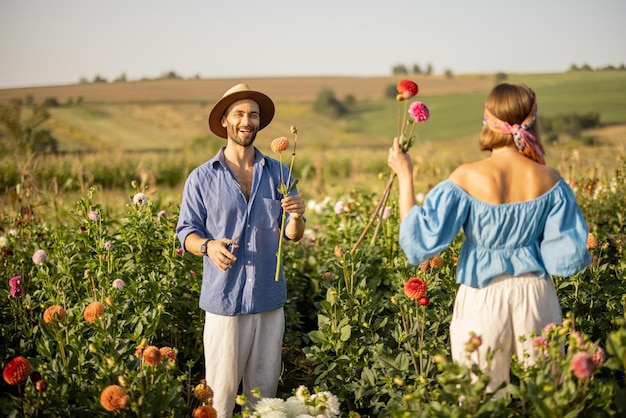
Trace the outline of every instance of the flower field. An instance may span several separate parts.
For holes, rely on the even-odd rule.
[[[375,196],[357,191],[308,203],[306,237],[297,244],[285,243],[283,257],[288,285],[287,324],[283,355],[284,367],[278,399],[263,398],[257,411],[244,407],[237,413],[243,416],[290,416],[277,410],[308,393],[307,402],[324,397],[321,409],[300,410],[306,416],[418,417],[422,416],[585,417],[624,416],[626,412],[626,255],[625,162],[617,171],[599,179],[590,175],[569,179],[592,232],[588,243],[594,262],[574,277],[553,277],[566,319],[563,324],[548,327],[532,341],[545,356],[534,367],[522,368],[522,359],[514,359],[508,397],[495,398],[484,391],[488,378],[477,369],[460,368],[449,360],[448,329],[456,287],[454,274],[461,237],[446,251],[417,267],[409,265],[397,243],[398,215],[393,192],[377,221],[356,251],[351,251],[378,202]],[[94,189],[78,200],[62,223],[49,223],[34,210],[7,211],[0,220],[0,308],[1,352],[0,416],[101,416],[166,417],[211,416],[209,388],[203,386],[202,315],[198,305],[202,261],[182,251],[175,235],[177,205],[164,205],[136,188],[120,195],[115,216],[105,211]],[[468,333],[467,354],[472,357],[481,341],[480,335]]]

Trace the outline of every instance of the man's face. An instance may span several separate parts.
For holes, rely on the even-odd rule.
[[[242,146],[247,147],[252,145],[256,137],[260,123],[260,112],[258,104],[254,101],[249,99],[245,99],[236,102],[231,105],[222,119],[222,125],[226,128],[229,139]]]

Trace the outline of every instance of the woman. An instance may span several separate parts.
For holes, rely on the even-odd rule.
[[[586,246],[588,230],[572,191],[556,170],[545,165],[544,154],[536,126],[537,104],[534,92],[524,85],[503,83],[496,86],[487,97],[484,112],[484,123],[479,136],[480,150],[491,151],[491,156],[481,161],[462,165],[428,193],[421,207],[416,205],[411,157],[401,151],[397,137],[389,151],[388,164],[399,179],[400,245],[411,263],[416,265],[445,249],[462,229],[465,236],[457,267],[458,288],[450,329],[451,353],[454,361],[468,366],[472,361],[464,348],[472,331],[483,340],[478,352],[478,365],[492,377],[487,390],[494,392],[504,382],[508,381],[512,354],[532,365],[535,357],[531,334],[539,334],[548,323],[561,323],[561,309],[550,275],[569,276],[581,271],[592,260]],[[486,354],[489,349],[495,352],[492,362],[487,365]]]

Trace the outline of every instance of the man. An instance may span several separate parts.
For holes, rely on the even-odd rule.
[[[281,182],[281,169],[285,180],[292,174],[276,160],[265,156],[253,145],[257,132],[267,126],[274,116],[275,106],[266,94],[251,90],[245,83],[230,88],[211,110],[208,120],[211,131],[228,141],[212,159],[192,171],[185,183],[177,228],[179,240],[186,251],[203,257],[203,278],[199,305],[205,311],[204,344],[207,383],[214,391],[213,405],[220,418],[232,416],[240,381],[248,399],[252,399],[251,390],[258,387],[263,397],[275,397],[281,369],[281,354],[285,322],[283,308],[286,298],[286,285],[283,273],[275,280],[276,265],[282,210],[288,214],[284,237],[293,241],[301,240],[305,228],[304,201],[295,189],[292,195],[285,197],[276,190]]]

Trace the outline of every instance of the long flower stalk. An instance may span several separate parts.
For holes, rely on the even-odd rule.
[[[273,151],[279,153],[280,169],[280,184],[278,187],[278,191],[285,197],[294,190],[298,180],[294,179],[290,184],[289,180],[292,175],[293,166],[296,154],[297,140],[297,128],[293,126],[291,128],[291,132],[294,136],[294,145],[290,163],[289,170],[286,182],[283,174],[282,163],[282,152],[288,148],[289,144],[288,139],[283,137],[277,138],[272,141],[271,147]],[[276,264],[275,281],[279,281],[282,264],[283,239],[286,223],[286,212],[283,210],[281,218],[281,225],[279,235],[279,246],[276,255],[277,259]]]
[[[425,122],[429,117],[429,110],[422,102],[414,102],[409,107],[408,100],[416,95],[419,89],[415,82],[408,80],[401,80],[397,86],[398,95],[395,97],[398,102],[397,135],[403,152],[407,152],[412,145],[414,140],[413,134],[416,122]],[[376,220],[378,221],[377,226],[370,242],[374,244],[378,234],[382,220],[382,212],[388,200],[396,176],[393,170],[390,174],[389,180],[376,207],[372,213],[366,226],[354,245],[350,251],[350,254],[354,254],[362,242],[368,232]],[[407,115],[411,115],[410,120]]]

